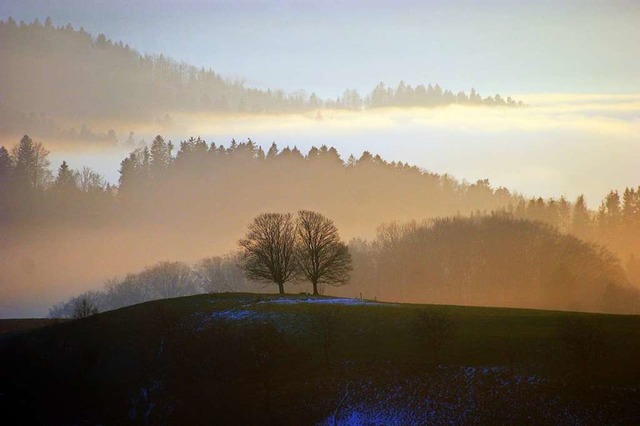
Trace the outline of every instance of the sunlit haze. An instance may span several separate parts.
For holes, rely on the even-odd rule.
[[[403,425],[640,424],[640,0],[0,0],[0,424],[199,425]]]
[[[312,207],[332,214],[345,239],[374,237],[380,224],[504,209],[515,213],[517,205],[539,198],[574,203],[581,194],[593,218],[608,193],[637,187],[640,152],[640,63],[633,53],[640,38],[640,7],[636,1],[532,2],[426,2],[160,1],[156,2],[86,1],[5,1],[0,5],[3,45],[0,49],[0,143],[7,148],[8,163],[19,163],[16,147],[25,133],[48,150],[50,177],[45,172],[34,185],[53,194],[62,161],[73,170],[85,170],[85,180],[106,191],[107,200],[77,204],[79,222],[64,217],[56,203],[45,197],[41,207],[8,207],[9,224],[1,257],[0,316],[44,315],[52,304],[84,290],[99,290],[108,278],[119,278],[164,260],[195,262],[202,258],[234,252],[247,220],[268,208],[293,211]],[[361,188],[320,188],[337,177],[305,175],[292,165],[290,190],[269,188],[254,194],[256,181],[279,183],[272,171],[246,171],[233,185],[224,183],[236,174],[211,177],[215,183],[208,197],[198,194],[196,184],[176,170],[168,180],[190,208],[188,224],[178,222],[188,214],[180,208],[124,201],[123,161],[132,151],[151,144],[158,134],[173,145],[174,158],[188,137],[201,137],[208,146],[231,148],[248,140],[265,155],[275,141],[279,150],[296,147],[305,157],[313,147],[334,147],[343,162],[360,159],[365,152],[380,156],[379,162],[415,166],[433,182],[421,184],[407,176],[405,198],[396,197],[382,171]],[[636,246],[612,238],[610,245],[624,264]],[[378,198],[367,207],[339,203],[354,196]],[[490,185],[489,195],[477,199],[468,194],[479,185]],[[305,198],[303,182],[313,182],[316,199]],[[451,194],[429,198],[434,190],[452,185]],[[52,224],[39,232],[29,223],[45,219]],[[161,192],[143,197],[158,203],[168,196]],[[158,214],[165,209],[159,224],[140,219]],[[599,230],[595,242],[608,242]],[[519,210],[518,216],[541,218]],[[107,247],[121,247],[114,256]]]
[[[390,109],[370,111],[326,111],[319,117],[315,111],[304,114],[241,115],[187,114],[174,114],[170,125],[145,124],[122,127],[118,134],[125,135],[129,129],[137,129],[137,138],[149,141],[158,133],[176,143],[191,135],[200,136],[209,142],[227,145],[234,139],[239,141],[250,138],[266,151],[274,140],[280,146],[296,146],[305,153],[314,146],[325,144],[336,147],[345,161],[351,153],[357,157],[367,150],[380,155],[386,160],[407,162],[433,172],[450,175],[473,182],[487,177],[494,186],[502,186],[527,196],[561,197],[572,199],[583,193],[594,209],[610,189],[636,185],[638,177],[637,164],[640,157],[640,95],[582,94],[541,94],[520,96],[529,106],[518,110],[500,110],[451,106],[439,109]],[[59,151],[52,145],[52,162],[57,165],[64,159],[73,166],[88,165],[100,172],[112,183],[117,183],[119,162],[130,147],[105,148],[100,152],[79,150],[72,146],[61,147]]]

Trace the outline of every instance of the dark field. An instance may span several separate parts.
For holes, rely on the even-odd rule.
[[[640,418],[640,317],[515,309],[398,304],[304,296],[279,296],[244,294],[219,294],[188,297],[152,302],[0,338],[0,357],[3,367],[0,383],[0,408],[22,423],[71,424],[252,424],[256,423],[289,424],[636,424]],[[453,323],[455,332],[435,354],[417,323],[419,312],[426,310],[439,313]]]
[[[0,336],[14,333],[18,333],[27,331],[32,330],[57,323],[59,320],[52,319],[34,318],[28,319],[0,319]]]

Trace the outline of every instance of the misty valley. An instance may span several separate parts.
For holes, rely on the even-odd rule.
[[[123,16],[124,4],[71,1],[63,12],[44,2],[6,2],[0,13],[0,424],[201,424],[242,425],[639,424],[640,416],[640,177],[637,173],[640,127],[640,84],[613,66],[604,71],[572,37],[554,38],[574,52],[539,59],[557,72],[544,77],[567,88],[546,90],[532,62],[526,72],[517,63],[530,60],[484,23],[503,12],[523,25],[504,29],[518,33],[534,52],[538,42],[552,49],[544,31],[584,31],[588,16],[604,16],[603,26],[640,16],[640,9],[619,0],[617,8],[589,3],[581,12],[563,3],[545,11],[531,1],[482,12],[460,0],[455,5],[391,3],[318,5],[310,2],[157,2],[134,16]],[[476,89],[458,90],[460,74],[488,94],[502,83],[514,95],[482,95]],[[601,30],[604,42],[591,46],[603,55],[618,37]],[[307,90],[292,89],[281,77],[308,78]],[[467,23],[454,32],[442,24],[455,16]],[[619,25],[627,40],[640,35],[635,25]],[[420,63],[444,84],[427,83],[429,72],[413,73]],[[549,21],[551,9],[561,16],[566,7],[576,15]],[[400,43],[390,48],[371,28]],[[449,51],[434,48],[436,40],[446,40]],[[132,40],[113,41],[125,29]],[[497,72],[505,63],[510,79]],[[182,30],[164,38],[179,22]],[[620,79],[629,87],[617,91]]]

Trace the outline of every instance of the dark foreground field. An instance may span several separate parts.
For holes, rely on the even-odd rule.
[[[492,308],[388,304],[346,299],[240,294],[206,295],[151,302],[91,317],[0,337],[0,408],[4,419],[16,419],[16,424],[375,424],[638,424],[640,420],[640,317]],[[454,322],[456,332],[439,353],[431,350],[417,322],[420,310],[437,311]]]
[[[20,333],[31,330],[58,323],[60,321],[55,319],[33,318],[26,319],[0,319],[0,336],[9,334]]]

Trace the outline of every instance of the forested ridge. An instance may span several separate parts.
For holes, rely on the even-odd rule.
[[[395,300],[414,295],[421,300],[440,300],[450,303],[471,303],[455,296],[455,284],[466,282],[477,290],[467,292],[485,303],[564,309],[633,311],[638,283],[637,242],[640,192],[632,188],[608,194],[597,212],[589,210],[582,195],[573,203],[563,199],[525,198],[504,188],[493,188],[487,179],[471,184],[402,163],[390,162],[368,152],[343,160],[335,149],[323,145],[304,154],[296,148],[272,146],[266,153],[252,141],[232,142],[226,147],[192,137],[175,145],[158,135],[149,147],[137,148],[121,161],[119,185],[111,186],[89,168],[75,170],[65,162],[51,174],[46,147],[26,136],[14,147],[0,149],[0,175],[5,183],[0,194],[1,225],[7,230],[3,251],[8,267],[3,270],[4,281],[17,286],[26,279],[54,292],[51,282],[75,281],[76,290],[87,289],[86,284],[134,272],[161,260],[188,262],[233,251],[245,225],[259,212],[317,210],[333,218],[350,245],[356,264],[352,284],[339,291]],[[540,295],[528,297],[535,287],[575,286],[570,295],[558,290],[557,304]],[[412,259],[407,253],[428,253],[427,247],[461,264],[438,264],[419,272],[438,256]],[[487,258],[463,254],[492,252],[520,273],[515,277]],[[519,291],[498,301],[500,292],[485,292],[485,286],[515,286]],[[528,252],[526,259],[510,257],[513,250],[538,244],[540,252]],[[423,248],[408,242],[443,231],[450,237],[428,237]],[[76,270],[58,266],[71,262],[83,265]],[[409,281],[396,271],[416,271]],[[231,289],[248,288],[245,281],[237,281]],[[401,252],[402,263],[390,263]],[[401,285],[390,284],[404,280],[405,297]],[[503,274],[501,285],[493,274]],[[525,279],[529,267],[536,273]],[[448,290],[438,296],[435,287]],[[576,302],[572,295],[584,292]],[[631,295],[624,303],[623,291]]]
[[[11,18],[0,22],[0,100],[0,131],[6,134],[28,133],[32,136],[111,143],[115,142],[116,133],[91,130],[90,124],[73,128],[61,124],[67,117],[80,123],[100,119],[143,120],[165,120],[173,112],[266,113],[304,112],[321,108],[358,110],[367,108],[420,106],[431,107],[454,104],[496,106],[518,106],[523,104],[502,95],[482,96],[473,89],[468,93],[451,91],[434,84],[412,86],[401,82],[395,88],[382,82],[365,95],[349,89],[336,99],[324,99],[303,90],[287,93],[278,89],[260,89],[248,87],[243,81],[226,78],[214,71],[179,62],[162,55],[143,55],[127,44],[110,40],[103,34],[94,37],[83,29],[76,29],[70,24],[55,27],[49,18],[45,22],[17,23]]]

